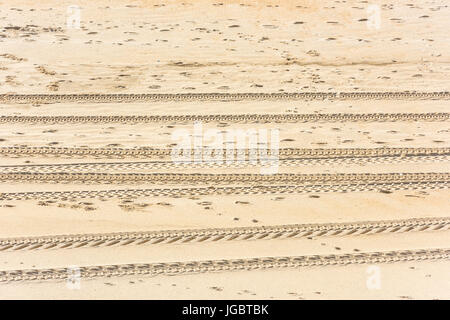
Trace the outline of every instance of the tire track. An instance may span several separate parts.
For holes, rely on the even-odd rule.
[[[436,218],[422,218],[381,221],[367,221],[348,223],[304,224],[268,226],[258,227],[220,228],[181,230],[150,231],[94,234],[81,234],[9,238],[0,239],[0,251],[18,251],[60,249],[71,249],[85,247],[96,248],[101,247],[161,244],[177,244],[259,240],[287,239],[309,237],[350,236],[389,233],[401,233],[448,230],[450,226],[450,217],[438,217]]]
[[[59,157],[70,158],[74,157],[113,158],[154,158],[160,160],[154,161],[112,162],[53,164],[5,165],[0,166],[0,173],[15,173],[22,172],[45,173],[70,172],[85,172],[105,170],[109,172],[113,170],[137,170],[173,168],[231,168],[262,167],[270,165],[261,161],[252,161],[259,156],[258,150],[216,150],[206,153],[204,148],[198,153],[192,149],[190,153],[191,159],[202,159],[202,161],[175,161],[171,159],[171,149],[138,149],[70,148],[24,147],[2,147],[0,151],[0,156],[11,157],[30,156]],[[305,165],[362,164],[369,163],[377,164],[388,163],[425,163],[449,161],[450,153],[450,148],[379,148],[359,149],[355,148],[329,149],[286,149],[279,149],[277,164],[283,167]],[[218,159],[230,159],[233,161],[216,161],[203,159],[213,159],[214,156]],[[272,150],[263,150],[265,155],[272,155]]]
[[[69,280],[74,278],[74,273],[78,273],[80,279],[88,279],[108,277],[135,276],[169,276],[185,274],[193,274],[219,272],[285,269],[338,265],[363,264],[374,264],[419,261],[450,260],[450,249],[417,249],[415,250],[407,250],[345,254],[314,255],[275,257],[265,257],[198,261],[159,263],[137,263],[114,265],[82,266],[76,269],[72,268],[33,269],[0,271],[0,283],[4,283],[22,281]]]
[[[91,116],[87,115],[83,116],[74,115],[68,116],[0,116],[0,124],[10,124],[14,123],[31,124],[64,124],[87,123],[96,123],[100,124],[113,123],[129,124],[142,123],[159,123],[163,122],[178,123],[200,121],[205,123],[214,122],[239,123],[243,122],[278,123],[283,123],[332,122],[382,122],[415,121],[441,122],[450,120],[450,113],[373,113],[369,114],[343,113],[337,113],[335,114],[260,114],[196,115],[169,115],[135,116],[99,116],[101,115]]]
[[[72,191],[58,191],[24,192],[0,193],[0,201],[27,200],[60,200],[65,201],[79,199],[126,199],[144,197],[172,197],[176,198],[183,197],[203,196],[214,195],[250,195],[283,194],[318,193],[335,192],[361,192],[374,191],[388,193],[398,190],[422,190],[445,189],[449,188],[449,180],[438,181],[394,182],[388,183],[384,182],[372,183],[347,183],[335,185],[331,184],[307,185],[283,185],[275,186],[271,185],[234,187],[218,187],[214,186],[190,188],[136,189],[94,190]]]
[[[301,100],[323,100],[327,99],[334,100],[418,100],[445,100],[450,98],[450,92],[445,91],[441,92],[428,92],[401,91],[397,92],[306,92],[284,93],[210,93],[144,94],[0,94],[0,103],[58,103],[67,102],[90,103],[147,102],[180,101],[235,101],[250,100],[263,101],[268,100],[272,101]]]
[[[376,174],[366,173],[313,174],[272,174],[268,175],[254,174],[206,174],[194,173],[190,174],[178,173],[61,173],[22,173],[0,173],[0,181],[7,182],[41,182],[64,183],[76,182],[85,183],[115,183],[119,184],[134,183],[171,184],[211,184],[216,185],[239,184],[275,184],[306,185],[329,184],[333,185],[357,183],[362,184],[381,183],[385,184],[390,183],[416,183],[440,181],[450,182],[450,173],[380,173]]]
[[[283,148],[279,149],[278,154],[281,159],[302,158],[302,159],[325,158],[344,158],[367,157],[396,157],[419,156],[437,156],[450,155],[450,148],[384,148],[331,148],[327,149],[317,148]],[[51,147],[0,147],[0,155],[10,155],[43,156],[47,155],[56,156],[64,155],[69,156],[117,157],[131,157],[166,158],[170,159],[173,151],[172,149],[145,148],[94,148],[72,147],[63,147],[59,148]],[[193,149],[189,151],[190,156],[199,155],[203,158],[207,154],[211,156],[215,156],[219,155],[225,158],[227,154],[241,158],[246,159],[251,155],[259,155],[261,152],[265,154],[271,154],[272,149],[226,149],[222,150],[210,149]]]
[[[150,161],[146,162],[127,162],[95,163],[46,164],[32,165],[14,165],[0,166],[0,174],[5,173],[48,173],[71,172],[90,172],[94,171],[98,172],[104,170],[109,172],[113,171],[148,170],[160,169],[203,168],[235,168],[258,167],[265,167],[268,165],[246,161],[236,161],[229,163],[203,162],[182,162],[160,161]],[[292,167],[314,165],[328,165],[351,164],[357,165],[372,164],[418,163],[427,163],[446,162],[450,161],[450,156],[417,156],[397,157],[350,158],[296,159],[280,159],[277,164],[281,167]]]

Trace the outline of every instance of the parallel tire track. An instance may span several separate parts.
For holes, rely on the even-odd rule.
[[[450,148],[441,148],[331,148],[327,149],[317,148],[285,148],[279,149],[278,154],[281,159],[302,158],[306,159],[319,158],[344,158],[367,157],[396,157],[419,156],[437,156],[450,155]],[[109,157],[129,157],[162,158],[171,159],[173,149],[137,148],[99,148],[65,147],[60,148],[50,147],[0,147],[0,156],[10,155],[27,156],[63,156],[78,156]],[[246,159],[251,155],[257,155],[261,152],[269,155],[273,153],[271,149],[264,150],[246,149],[227,149],[219,151],[208,149],[191,149],[190,156],[199,155],[203,158],[207,151],[209,156],[215,156],[219,155],[226,159],[226,154],[230,154],[234,157],[238,158],[242,157]]]
[[[215,195],[249,195],[282,194],[319,193],[334,192],[360,192],[375,191],[389,193],[396,190],[414,190],[447,189],[449,186],[449,180],[439,181],[395,182],[387,183],[383,182],[373,183],[348,183],[333,185],[322,184],[314,185],[278,185],[219,187],[212,186],[208,187],[187,188],[141,189],[122,189],[108,190],[60,191],[26,192],[0,193],[0,201],[27,200],[60,200],[65,201],[79,199],[113,199],[111,198],[126,199],[144,197],[185,197]]]
[[[129,232],[115,233],[62,235],[12,238],[0,239],[0,251],[15,251],[57,249],[71,249],[85,247],[95,248],[99,247],[126,246],[150,244],[172,244],[218,242],[236,241],[259,240],[287,239],[307,237],[348,236],[388,233],[422,232],[427,231],[449,230],[450,225],[450,217],[439,217],[437,218],[422,218],[384,221],[368,221],[348,223],[310,224],[280,225],[275,226],[205,229],[175,230]]]
[[[167,122],[174,123],[200,121],[205,123],[212,122],[225,122],[229,123],[244,122],[278,123],[317,122],[381,122],[414,121],[441,122],[450,120],[450,113],[370,113],[365,114],[347,113],[339,113],[335,114],[229,114],[221,115],[217,114],[211,115],[163,115],[141,116],[101,116],[103,115],[83,116],[74,115],[68,116],[0,116],[0,124],[22,123],[25,124],[54,124],[87,123],[125,123],[129,124],[138,123],[154,123]]]
[[[419,249],[417,250],[408,250],[346,254],[313,255],[301,256],[271,257],[266,257],[235,259],[161,263],[150,263],[89,266],[80,266],[77,271],[82,279],[109,277],[132,276],[163,276],[200,273],[281,269],[307,267],[338,265],[391,263],[398,262],[450,260],[450,249]],[[64,280],[72,278],[75,272],[74,268],[52,268],[50,269],[33,269],[0,271],[0,283],[23,281]]]
[[[450,99],[450,92],[427,92],[402,91],[398,92],[305,92],[283,93],[206,93],[162,94],[0,94],[0,103],[56,103],[67,102],[90,103],[127,102],[149,102],[172,101],[228,101],[255,100],[259,101],[268,100],[274,101],[281,100],[323,100],[327,99],[338,100],[420,100],[433,100]]]
[[[123,162],[81,163],[59,164],[18,165],[12,165],[0,166],[0,173],[17,173],[21,172],[36,173],[85,172],[90,172],[94,171],[99,172],[123,171],[138,170],[172,169],[191,168],[235,168],[258,167],[266,167],[266,164],[256,163],[249,161],[236,161],[229,163],[203,162],[183,162],[161,161],[148,161],[144,162]],[[281,167],[292,167],[312,165],[327,165],[350,164],[363,165],[367,163],[374,164],[416,163],[427,163],[446,162],[450,161],[450,156],[391,156],[389,157],[367,157],[345,158],[288,159],[280,159],[277,164]]]
[[[0,181],[15,182],[42,182],[65,183],[72,182],[115,183],[119,184],[134,183],[177,184],[211,184],[216,185],[239,184],[279,184],[302,185],[331,185],[345,184],[398,183],[417,183],[441,181],[446,182],[450,182],[450,173],[382,173],[378,174],[364,173],[315,174],[273,174],[269,175],[253,174],[205,174],[195,173],[191,174],[177,173],[66,173],[62,172],[58,173],[21,173],[0,173]]]

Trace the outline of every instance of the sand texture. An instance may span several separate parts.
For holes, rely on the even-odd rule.
[[[172,1],[77,1],[77,8],[70,1],[43,0],[39,2],[0,0],[0,299],[450,299],[450,190],[450,42],[450,9],[446,1],[378,1],[375,6],[365,1]],[[251,150],[264,150],[277,158],[272,162],[252,161]],[[173,152],[189,140],[189,157],[179,162]],[[234,154],[226,162],[210,155],[225,155],[225,149]],[[250,146],[252,132],[258,137]]]

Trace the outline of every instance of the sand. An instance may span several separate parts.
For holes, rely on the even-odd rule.
[[[368,28],[367,2],[363,1],[226,1],[222,2],[134,1],[115,0],[80,1],[80,29],[67,27],[69,1],[44,0],[37,3],[3,0],[0,4],[0,94],[145,93],[328,92],[449,91],[450,61],[448,35],[450,13],[445,1],[379,2],[380,28]],[[23,237],[121,232],[229,228],[299,224],[325,224],[440,217],[450,217],[449,190],[448,181],[440,188],[377,189],[352,192],[332,192],[166,196],[154,197],[148,196],[53,200],[0,200],[0,239]],[[78,290],[68,288],[65,281],[32,281],[0,283],[0,299],[412,299],[450,299],[449,259],[433,261],[413,261],[373,265],[320,266],[299,268],[152,276],[134,276],[82,279]],[[193,261],[281,256],[318,255],[449,248],[449,230],[435,230],[340,236],[316,236],[288,239],[171,243],[66,249],[18,250],[0,251],[0,271],[114,264]],[[0,116],[148,115],[190,115],[376,113],[446,113],[449,109],[449,100],[340,100],[300,101],[190,101],[107,103],[91,102],[0,104]],[[212,146],[205,133],[215,130],[222,134],[235,130],[279,130],[279,148],[450,148],[450,121],[326,122],[214,122],[202,123],[203,146]],[[172,135],[183,129],[189,138],[195,138],[194,125],[191,121],[149,123],[0,123],[0,147],[109,148],[172,148],[179,143]],[[10,170],[7,166],[23,166],[16,170],[30,171],[29,165],[47,165],[44,169],[34,168],[38,172],[55,172],[57,164],[74,164],[63,172],[132,173],[199,173],[206,174],[261,173],[258,166],[177,167],[167,158],[84,156],[66,154],[61,156],[0,154],[0,173]],[[280,165],[278,173],[301,174],[347,173],[449,173],[450,165],[448,155],[406,159],[402,157],[298,162],[293,165]],[[198,187],[190,184],[150,183],[108,184],[97,182],[29,182],[0,180],[0,193],[26,192]],[[92,167],[82,165],[104,163],[140,163],[165,160],[167,167],[138,166]],[[381,287],[374,290],[367,286],[371,266],[380,267]]]

